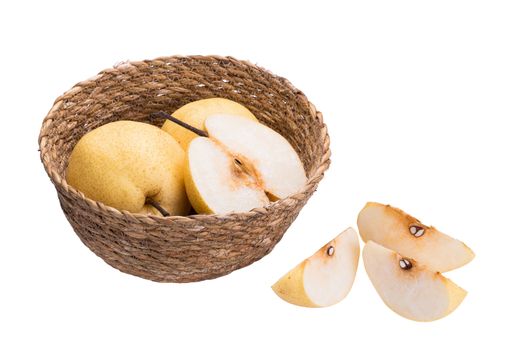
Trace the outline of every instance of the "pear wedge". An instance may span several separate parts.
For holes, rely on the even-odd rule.
[[[407,257],[414,259],[425,265],[433,271],[446,272],[462,266],[471,261],[475,256],[472,250],[462,242],[447,235],[430,226],[422,224],[419,220],[392,206],[370,202],[359,212],[358,223],[359,232],[364,242],[372,240]]]
[[[446,316],[456,309],[466,296],[467,292],[439,273],[430,269],[416,261],[403,256],[370,240],[363,247],[363,260],[366,271],[373,285],[386,305],[396,313],[406,318],[416,321],[433,321]]]
[[[353,229],[348,228],[331,241],[326,244],[313,255],[302,262],[275,283],[272,288],[279,297],[292,304],[305,307],[324,307],[333,305],[344,299],[351,289],[356,275],[360,251],[359,242],[357,234]]]

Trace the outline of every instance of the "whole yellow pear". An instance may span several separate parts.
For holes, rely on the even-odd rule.
[[[203,130],[205,120],[211,115],[222,114],[239,116],[254,120],[258,120],[246,107],[236,102],[222,98],[209,98],[192,102],[185,105],[176,110],[172,115],[174,117],[196,128]],[[168,120],[163,123],[162,129],[174,137],[180,144],[185,151],[189,144],[198,135]]]
[[[91,131],[82,137],[73,149],[66,172],[66,179],[69,184],[82,192],[89,198],[121,210],[125,210],[135,213],[161,214],[158,210],[148,203],[155,202],[171,215],[188,215],[190,206],[185,190],[183,170],[185,158],[185,153],[179,144],[169,135],[157,127],[145,123],[130,121],[117,121],[102,126]]]

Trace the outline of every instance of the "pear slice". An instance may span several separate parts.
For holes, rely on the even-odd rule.
[[[433,271],[446,272],[464,265],[471,261],[474,257],[473,251],[462,242],[447,235],[430,226],[424,225],[417,219],[398,209],[388,205],[370,202],[360,212],[357,220],[360,235],[365,242],[372,240],[405,256],[416,260],[425,265]]]
[[[433,321],[446,316],[456,309],[466,296],[467,292],[439,273],[432,270],[414,260],[406,258],[401,255],[370,240],[365,245],[363,252],[363,262],[368,275],[372,283],[385,304],[396,313],[406,318],[416,321]]]
[[[360,252],[359,242],[357,234],[352,228],[348,228],[320,249],[313,255],[302,262],[275,283],[272,288],[279,297],[288,302],[299,306],[310,307],[325,307],[335,304],[344,299],[351,289],[355,278]]]
[[[186,190],[191,203],[198,213],[213,214],[224,214],[232,212],[245,212],[258,207],[262,207],[271,201],[283,198],[298,192],[305,186],[307,179],[301,160],[293,148],[285,138],[265,125],[251,119],[235,115],[219,114],[208,116],[204,123],[205,130],[199,130],[168,115],[164,117],[201,136],[191,141],[187,151],[185,174]]]

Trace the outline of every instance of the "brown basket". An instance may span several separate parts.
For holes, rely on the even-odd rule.
[[[39,141],[41,156],[45,169],[56,188],[62,209],[73,228],[84,244],[110,265],[124,272],[155,281],[172,282],[190,282],[218,277],[253,263],[271,251],[315,190],[330,162],[329,138],[322,116],[303,94],[286,80],[248,62],[228,57],[206,56],[173,56],[137,62],[124,63],[103,71],[93,78],[77,84],[70,90],[57,99],[42,125]],[[81,136],[101,125],[121,119],[149,122],[149,114],[159,110],[170,112],[189,102],[210,97],[224,97],[238,102],[250,109],[259,120],[286,137],[301,157],[309,179],[307,184],[300,193],[248,212],[223,215],[203,215],[159,217],[121,211],[89,199],[67,184],[64,176],[70,153]]]

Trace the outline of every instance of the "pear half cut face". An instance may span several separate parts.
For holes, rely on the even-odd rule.
[[[454,311],[463,300],[467,292],[439,273],[428,268],[417,261],[403,256],[370,240],[363,249],[363,262],[368,275],[373,285],[386,305],[398,314],[406,318],[417,321],[432,321],[442,318]]]
[[[232,160],[232,155],[218,143],[212,139],[201,137],[193,140],[188,150],[189,178],[186,182],[192,184],[187,194],[194,198],[198,196],[199,200],[194,199],[192,203],[196,211],[200,213],[223,213],[244,211],[248,208],[262,207],[270,202],[268,198],[258,182],[257,178],[242,168],[238,161]]]
[[[474,252],[462,242],[447,235],[430,226],[424,225],[417,219],[397,208],[387,205],[370,202],[359,212],[358,221],[359,232],[364,242],[372,240],[405,256],[415,259],[434,271],[445,272],[457,268],[466,264],[474,258]]]
[[[238,116],[217,114],[207,117],[204,125],[209,137],[199,137],[190,142],[187,154],[187,164],[185,176],[188,195],[196,211],[200,213],[218,213],[241,212],[264,206],[272,199],[280,199],[300,191],[306,183],[307,179],[301,160],[293,148],[283,136],[256,121]]]
[[[295,305],[310,307],[325,307],[335,304],[344,299],[351,289],[355,278],[358,264],[360,248],[357,233],[350,228],[343,232],[293,269],[286,274],[271,287],[275,293],[284,300]]]

